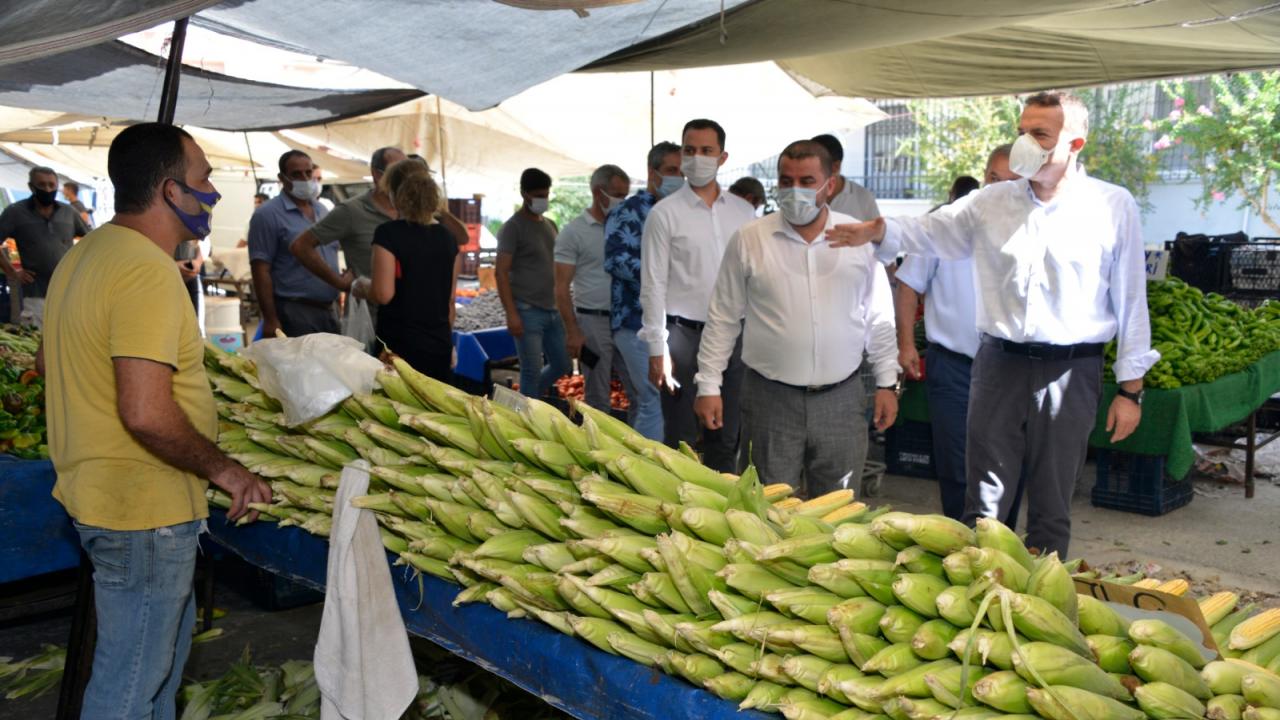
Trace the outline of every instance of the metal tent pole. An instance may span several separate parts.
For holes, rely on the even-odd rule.
[[[173,124],[181,73],[181,64],[189,18],[184,17],[175,21],[169,49],[169,54],[167,62],[158,118],[158,122],[169,124]]]

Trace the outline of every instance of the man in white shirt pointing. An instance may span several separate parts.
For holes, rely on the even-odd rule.
[[[842,226],[827,233],[834,245],[855,247],[877,242],[881,257],[893,257],[899,250],[944,259],[973,258],[977,295],[977,323],[984,336],[973,365],[968,418],[966,520],[1007,515],[1014,494],[1006,491],[1025,465],[1029,501],[1027,545],[1066,557],[1070,538],[1070,500],[1085,457],[1101,394],[1104,343],[1119,338],[1114,372],[1121,387],[1106,415],[1113,442],[1129,436],[1140,422],[1143,376],[1160,357],[1151,347],[1141,223],[1137,206],[1128,190],[1088,177],[1077,161],[1088,131],[1088,110],[1078,98],[1065,93],[1040,93],[1027,99],[1010,159],[1010,169],[1024,179],[992,185],[922,218],[885,220]]]
[[[856,375],[866,348],[877,382],[874,417],[878,430],[893,424],[897,410],[896,384],[898,371],[892,296],[887,275],[871,247],[836,249],[826,239],[824,231],[854,219],[828,209],[833,176],[831,156],[820,143],[803,139],[788,145],[779,158],[779,212],[745,225],[730,241],[714,288],[698,358],[696,411],[701,422],[712,430],[723,424],[722,376],[741,330],[743,337],[743,361],[746,366],[741,403],[743,444],[764,483],[789,483],[803,496],[814,497],[849,484],[850,478],[860,478],[867,448],[866,391]]]
[[[723,378],[723,424],[700,434],[694,411],[694,376],[698,370],[697,359],[712,287],[729,239],[741,226],[754,219],[754,207],[743,199],[723,190],[717,182],[718,169],[727,159],[724,128],[712,120],[696,119],[687,123],[682,134],[682,172],[687,181],[684,186],[655,204],[645,222],[641,251],[642,272],[640,298],[642,309],[641,337],[650,347],[650,380],[662,390],[665,443],[673,447],[684,441],[701,451],[704,464],[722,472],[737,472],[739,432],[738,393],[742,375],[740,352],[733,351]]]

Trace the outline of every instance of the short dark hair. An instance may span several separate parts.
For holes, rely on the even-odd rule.
[[[187,171],[184,140],[195,140],[184,130],[171,124],[150,122],[133,125],[126,128],[112,141],[108,155],[108,174],[114,187],[114,204],[117,211],[123,213],[141,213],[151,206],[158,188],[166,178],[184,179]]]
[[[383,172],[387,169],[388,165],[386,160],[386,156],[389,152],[394,151],[400,152],[399,148],[392,146],[378,148],[372,155],[370,162],[370,167],[372,171]]]
[[[797,140],[788,145],[779,156],[778,167],[781,176],[781,163],[784,158],[796,160],[812,157],[818,158],[822,168],[829,178],[833,173],[833,159],[823,144],[814,140]]]
[[[1068,92],[1060,91],[1048,91],[1037,93],[1026,98],[1023,106],[1054,107],[1061,107],[1064,114],[1064,128],[1071,127],[1079,131],[1082,137],[1087,135],[1089,127],[1089,110],[1081,98]]]
[[[651,169],[656,170],[660,168],[667,155],[674,153],[678,154],[681,153],[681,147],[674,143],[667,141],[661,141],[653,146],[649,152],[647,158],[647,166]]]
[[[311,159],[307,153],[295,149],[291,149],[282,154],[279,158],[278,163],[279,174],[283,176],[286,175],[286,168],[289,161],[296,157],[301,157]]]
[[[713,120],[702,118],[687,121],[682,131],[681,136],[682,143],[685,134],[690,130],[714,130],[721,150],[723,151],[725,147],[726,133],[722,126]]]
[[[64,190],[68,188],[72,191],[73,194],[78,194],[80,192],[80,188],[79,184],[70,180],[66,180],[68,181],[64,181],[62,186]]]
[[[833,134],[821,134],[811,138],[812,141],[821,144],[827,151],[830,157],[833,162],[842,162],[844,155],[842,143]]]
[[[30,182],[34,182],[37,175],[52,175],[57,179],[57,172],[51,168],[44,166],[33,166],[29,171],[28,178]]]
[[[254,193],[254,199],[260,199],[265,202],[271,198],[265,193],[261,192]]]
[[[950,189],[951,198],[958,199],[980,188],[980,183],[977,179],[967,175],[964,175],[956,177]]]
[[[747,194],[751,194],[763,202],[767,197],[762,183],[754,177],[747,176],[737,179],[729,188],[730,192],[740,196]]]
[[[521,173],[520,180],[520,192],[529,192],[540,190],[549,189],[552,184],[552,179],[548,174],[536,168],[528,168]]]

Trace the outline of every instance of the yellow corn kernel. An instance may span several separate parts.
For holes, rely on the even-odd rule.
[[[1280,608],[1272,608],[1251,617],[1233,628],[1230,635],[1229,647],[1234,650],[1246,650],[1261,644],[1280,633]]]
[[[1156,589],[1162,584],[1160,580],[1153,578],[1147,578],[1142,580],[1137,581],[1132,584],[1132,587],[1146,589]]]
[[[1228,591],[1221,591],[1205,598],[1201,598],[1198,603],[1206,624],[1212,626],[1224,618],[1235,608],[1238,602],[1238,594]]]
[[[1189,584],[1185,579],[1177,578],[1160,584],[1155,588],[1157,591],[1179,596],[1185,595],[1190,588]]]

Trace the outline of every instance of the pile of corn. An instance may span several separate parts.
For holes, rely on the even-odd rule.
[[[744,707],[778,711],[790,718],[1046,718],[1050,720],[1110,720],[1205,717],[1280,720],[1280,608],[1253,615],[1226,592],[1201,603],[1228,659],[1207,663],[1191,640],[1161,620],[1126,621],[1106,604],[1076,593],[1070,568],[1055,556],[1034,558],[1011,530],[993,519],[980,521],[975,530],[943,517],[869,509],[845,490],[801,503],[786,487],[761,487],[752,469],[739,478],[711,471],[689,455],[646,440],[615,419],[579,404],[580,426],[538,400],[515,411],[431,380],[401,363],[380,375],[378,393],[350,398],[338,411],[298,429],[285,430],[276,403],[257,390],[251,363],[211,349],[207,364],[220,401],[222,448],[251,470],[271,480],[276,502],[257,508],[268,518],[326,535],[341,466],[361,456],[371,463],[375,491],[354,503],[377,513],[388,549],[411,567],[462,585],[454,604],[484,601],[514,617],[532,617],[604,650],[674,674]],[[1162,589],[1186,592],[1184,581]]]

